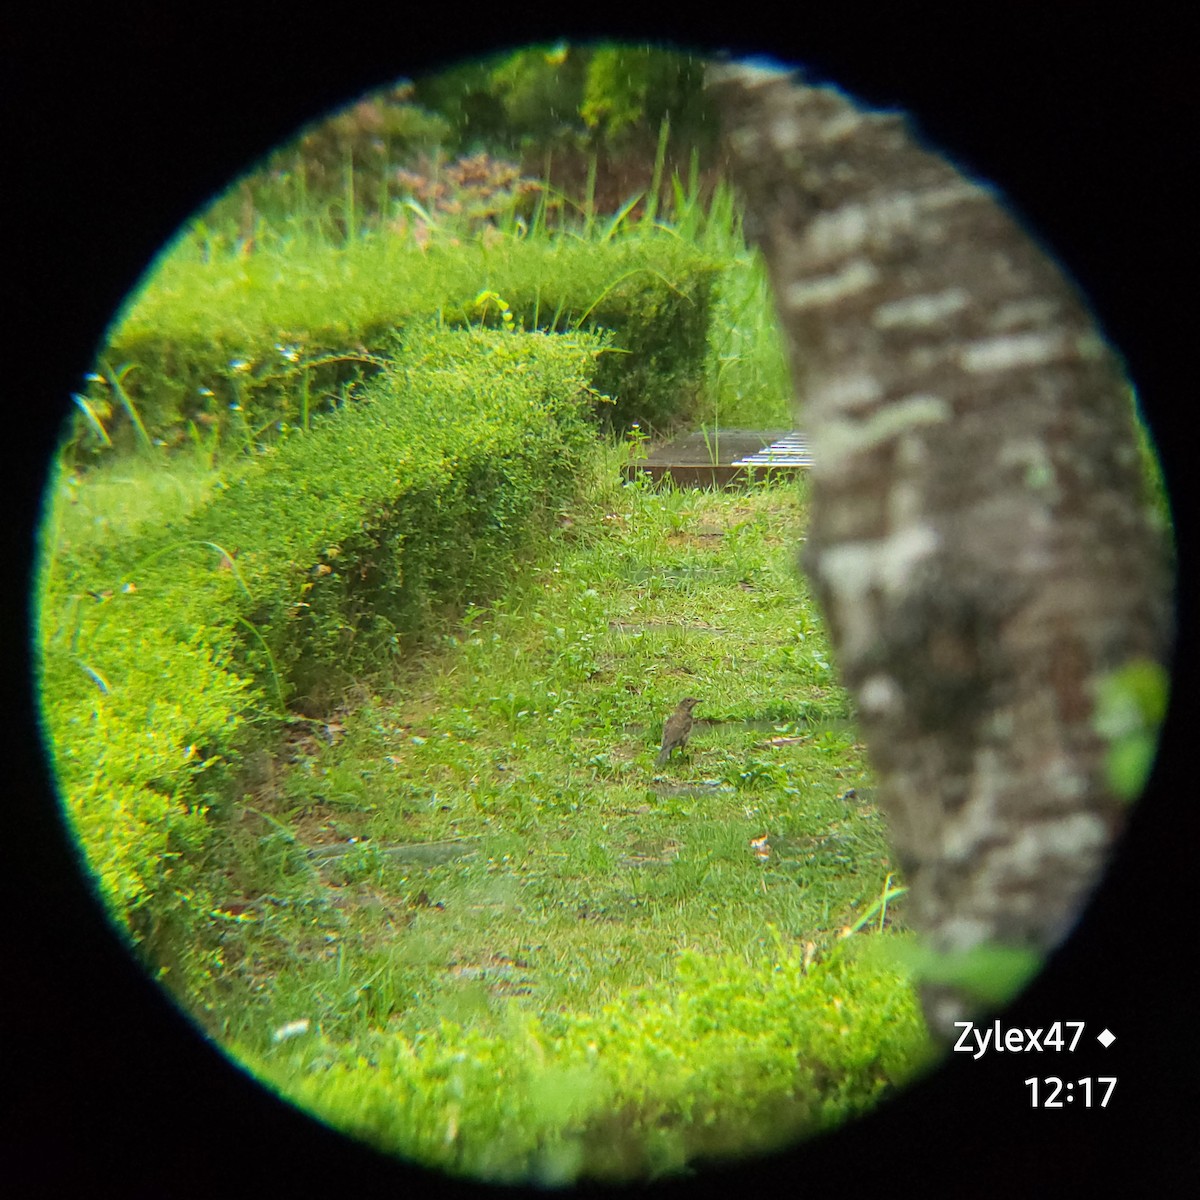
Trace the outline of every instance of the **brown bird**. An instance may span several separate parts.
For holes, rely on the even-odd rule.
[[[662,766],[675,748],[683,749],[686,745],[693,725],[692,709],[702,701],[693,697],[687,697],[681,701],[673,713],[669,716],[664,725],[662,746],[655,765]]]

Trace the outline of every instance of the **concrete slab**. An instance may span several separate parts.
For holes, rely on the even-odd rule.
[[[668,476],[679,486],[725,488],[747,482],[752,477],[761,479],[765,474],[787,474],[806,469],[813,464],[805,435],[797,431],[777,430],[720,429],[719,433],[696,431],[683,434],[652,451],[645,460],[631,464],[625,468],[626,478],[648,477],[656,481]]]

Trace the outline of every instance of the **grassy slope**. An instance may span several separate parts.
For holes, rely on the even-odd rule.
[[[357,977],[382,972],[393,982],[367,1018],[415,1033],[441,1014],[486,1019],[489,998],[515,995],[542,1011],[600,1004],[628,986],[663,978],[679,948],[717,951],[765,946],[767,925],[822,946],[878,895],[890,866],[883,827],[872,806],[838,799],[847,788],[869,786],[869,774],[829,662],[828,650],[792,561],[803,508],[793,487],[742,494],[615,492],[561,535],[552,560],[487,611],[473,612],[439,649],[407,668],[388,698],[375,696],[337,723],[334,746],[313,738],[292,748],[298,762],[278,769],[250,803],[308,846],[342,845],[319,862],[337,909],[350,923],[336,940],[364,956]],[[329,970],[325,950],[311,957],[289,948],[282,959],[263,961],[275,999],[264,1013],[238,1007],[221,1014],[228,1030],[244,1037],[287,1017],[278,1004],[307,1006],[329,1031],[359,1025],[363,1000],[317,999]],[[654,771],[662,719],[684,693],[703,697],[688,755]],[[423,852],[447,861],[426,866],[395,847],[413,843],[455,843]],[[777,847],[770,860],[758,861],[749,843],[767,833]],[[807,735],[800,744],[769,746],[778,734]],[[258,885],[244,879],[242,901]]]
[[[595,492],[567,514],[543,562],[487,610],[474,610],[428,654],[407,664],[386,694],[366,694],[322,735],[300,741],[247,801],[238,824],[243,852],[231,885],[222,991],[206,1022],[278,1086],[374,1141],[454,1169],[519,1176],[560,1133],[534,1130],[539,1085],[513,1082],[513,1064],[495,1068],[512,1093],[494,1131],[469,1085],[461,1114],[439,1067],[414,1084],[414,1052],[440,1061],[458,1046],[478,1065],[511,1043],[521,1019],[535,1020],[538,1050],[515,1054],[522,1070],[583,1040],[580,1023],[657,1010],[670,1028],[711,988],[725,961],[748,973],[730,986],[743,995],[816,953],[817,962],[878,898],[891,868],[882,822],[869,801],[870,776],[794,558],[805,506],[795,484],[738,493],[663,492],[614,485],[612,460]],[[661,1104],[701,1147],[747,1148],[823,1120],[812,1106],[825,1085],[799,1086],[785,1065],[823,1035],[799,1017],[789,1045],[769,1051],[760,1081],[702,1090],[716,1107],[737,1110],[739,1122],[720,1136],[679,1116],[692,1104],[644,1073],[655,1052],[614,1033],[633,1063],[627,1083],[589,1104],[604,1111]],[[851,1071],[849,1090],[868,1097],[904,1070],[921,1038],[915,1011],[890,984],[871,999],[846,1001],[845,1021],[895,1021],[895,1047],[862,1030],[867,1061]],[[617,1162],[596,1158],[594,1122],[561,1169],[635,1174],[657,1168],[639,1117]],[[662,719],[684,693],[704,697],[688,754],[654,770]],[[683,1033],[683,1059],[757,1055],[760,1035],[741,1027],[731,1008],[718,1024],[721,1048]],[[309,1022],[306,1035],[275,1045],[271,1033],[296,1019]],[[510,1144],[501,1160],[466,1151]],[[751,839],[770,836],[770,857],[757,857]],[[439,1118],[462,1132],[443,1140]],[[831,997],[856,986],[828,981]],[[694,962],[708,982],[689,981]],[[780,734],[804,740],[770,746]],[[688,1155],[672,1143],[675,1166]]]

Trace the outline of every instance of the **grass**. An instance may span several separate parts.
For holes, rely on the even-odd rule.
[[[514,213],[498,216],[494,225],[443,214],[421,241],[364,219],[355,223],[355,236],[319,236],[320,222],[301,238],[286,221],[277,229],[259,220],[251,252],[232,244],[220,250],[205,217],[198,218],[164,251],[116,326],[115,338],[129,354],[167,329],[187,345],[227,347],[233,357],[219,405],[206,388],[200,390],[250,450],[262,431],[246,428],[244,393],[287,378],[300,393],[293,416],[306,429],[313,407],[328,408],[337,399],[311,377],[312,368],[340,362],[335,342],[345,355],[378,324],[390,326],[405,315],[489,293],[491,281],[504,278],[505,298],[535,297],[522,319],[559,326],[559,310],[567,299],[578,326],[614,291],[636,283],[647,268],[680,259],[681,267],[695,268],[696,253],[721,266],[712,315],[706,377],[694,417],[719,435],[720,427],[779,428],[794,421],[789,373],[762,259],[745,246],[739,209],[727,184],[704,199],[695,161],[686,181],[675,176],[664,186],[658,161],[654,195],[664,194],[638,222],[629,216],[636,195],[601,228],[584,207],[577,222],[519,224]],[[152,414],[141,413],[117,374],[108,369],[89,395],[78,399],[86,424],[94,430],[107,408],[123,410],[143,446]],[[265,342],[261,361],[251,370],[237,331],[257,329],[265,322],[280,333],[274,356]],[[197,380],[168,370],[175,390],[197,382],[218,386],[201,370]],[[157,404],[190,412],[196,402],[163,397]],[[587,254],[588,246],[613,243],[606,258]],[[535,298],[558,296],[555,313]],[[236,401],[225,412],[225,391]],[[202,283],[195,270],[203,262]]]
[[[211,462],[197,457],[176,458],[167,469],[162,459],[139,456],[106,461],[81,474],[64,467],[55,480],[65,502],[55,506],[60,538],[74,544],[115,542],[150,524],[161,522],[167,514],[176,519],[201,506],[235,476],[235,470],[216,471]],[[241,466],[234,460],[235,469]]]
[[[427,1001],[374,1016],[413,1034],[462,1001],[464,981],[494,980],[497,995],[530,995],[539,1011],[603,1004],[628,986],[661,979],[679,949],[722,950],[762,946],[769,925],[825,947],[878,895],[891,866],[882,825],[873,808],[838,799],[847,789],[870,790],[870,777],[829,652],[793,560],[804,507],[794,484],[734,494],[607,488],[569,515],[544,565],[487,608],[473,609],[389,686],[338,718],[331,745],[311,739],[252,804],[256,836],[284,829],[307,848],[338,845],[329,861],[342,918],[355,914],[347,937],[390,977],[399,972]],[[324,956],[295,958],[283,944],[272,968],[271,1005],[226,1008],[224,1033],[261,1040],[280,1019],[279,996],[303,996],[329,974]],[[662,720],[686,692],[703,697],[689,750],[655,772]],[[413,940],[386,946],[377,905],[386,892]],[[325,1027],[355,1029],[361,1013],[318,1005]],[[782,847],[765,866],[749,843],[765,834]],[[403,848],[436,846],[447,859],[429,866]],[[245,879],[236,900],[249,901],[258,883]]]
[[[790,954],[806,964],[828,958],[844,935],[882,935],[899,895],[881,818],[870,802],[871,774],[794,557],[806,507],[796,483],[765,485],[736,494],[616,486],[617,453],[610,450],[585,496],[568,512],[538,565],[493,603],[471,609],[385,686],[365,690],[323,729],[290,741],[231,823],[220,960],[203,1020],[218,1039],[235,1045],[269,1080],[320,1105],[312,1075],[382,1037],[447,1051],[471,1037],[507,1044],[515,1020],[534,1020],[543,1039],[651,1002],[674,1007],[690,995],[681,962],[735,963],[752,978],[768,981]],[[703,697],[688,751],[655,770],[662,721],[684,693]],[[360,1130],[376,1141],[393,1118]]]

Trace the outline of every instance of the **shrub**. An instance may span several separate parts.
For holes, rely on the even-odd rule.
[[[611,330],[613,336],[595,387],[613,400],[597,407],[603,420],[623,427],[636,420],[664,426],[688,414],[703,386],[709,311],[718,263],[661,231],[655,235],[604,242],[507,238],[496,246],[432,244],[425,254],[386,234],[363,238],[344,248],[323,246],[203,260],[186,235],[163,254],[115,324],[75,419],[77,452],[90,458],[129,450],[148,439],[175,449],[208,429],[218,432],[225,455],[273,443],[292,427],[308,428],[314,417],[338,410],[361,380],[382,370],[397,330],[423,324],[436,313],[444,324],[461,329],[502,320],[475,305],[481,289],[504,297],[510,320],[528,331]]]
[[[599,343],[595,338],[411,330],[379,375],[336,419],[283,443],[187,517],[115,538],[55,542],[56,519],[47,520],[38,596],[41,694],[45,732],[67,811],[105,901],[130,934],[152,944],[160,932],[173,944],[143,947],[158,961],[189,952],[213,904],[198,864],[214,830],[210,811],[238,794],[241,760],[269,739],[295,696],[308,711],[324,711],[350,682],[379,673],[446,608],[487,595],[509,577],[514,560],[574,487],[574,468],[595,437],[584,414]]]

